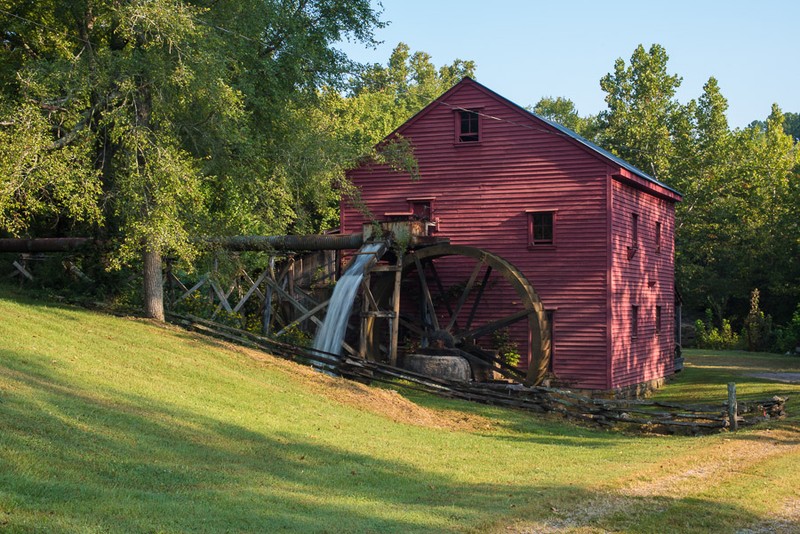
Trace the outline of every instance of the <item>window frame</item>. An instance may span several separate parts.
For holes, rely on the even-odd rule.
[[[655,335],[658,336],[661,334],[662,330],[663,311],[661,305],[655,305]]]
[[[660,254],[662,247],[662,233],[663,233],[661,221],[656,221],[655,226],[655,237],[654,235],[655,243],[655,252]]]
[[[631,241],[631,245],[628,246],[628,260],[632,259],[636,254],[638,252],[640,243],[639,242],[640,237],[639,234],[639,221],[640,217],[638,212],[632,212],[631,215],[631,231],[630,235]]]
[[[425,197],[409,197],[406,199],[408,203],[408,209],[411,220],[418,216],[414,206],[426,204],[428,205],[428,218],[420,218],[426,225],[426,236],[438,230],[439,223],[439,219],[436,215],[436,196],[427,196]]]
[[[533,210],[526,210],[527,242],[528,249],[555,248],[557,242],[556,238],[558,234],[556,230],[557,226],[558,210],[554,209],[537,209]],[[550,215],[550,239],[536,239],[535,235],[536,227],[534,219],[537,215],[546,215]]]
[[[472,146],[480,144],[483,138],[481,114],[481,109],[472,107],[457,108],[454,113],[454,143],[458,146]],[[462,132],[463,114],[469,114],[474,115],[475,122],[477,123],[477,131]],[[464,135],[471,136],[475,136],[477,139],[462,139]]]
[[[638,338],[640,325],[640,305],[631,305],[631,314],[630,318],[631,324],[631,338],[634,339]]]

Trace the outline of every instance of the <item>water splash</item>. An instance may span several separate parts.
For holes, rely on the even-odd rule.
[[[368,243],[361,248],[353,261],[337,283],[332,294],[325,318],[314,339],[313,349],[340,355],[349,317],[356,294],[363,278],[367,266],[382,255],[386,247],[386,243]]]

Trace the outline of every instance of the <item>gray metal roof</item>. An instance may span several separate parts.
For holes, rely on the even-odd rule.
[[[617,156],[581,136],[570,129],[560,124],[529,110],[524,110],[532,115],[547,123],[561,132],[590,149],[598,153],[634,174],[643,178],[679,195],[682,193],[660,181]]]
[[[517,104],[482,84],[469,77],[465,77],[450,90],[452,90],[467,81],[472,83],[480,87],[504,101],[548,124],[563,134],[572,139],[605,158],[610,160],[617,164],[621,167],[642,178],[666,189],[682,197],[680,192],[660,181],[617,156],[586,139],[570,129],[562,125],[541,116]]]

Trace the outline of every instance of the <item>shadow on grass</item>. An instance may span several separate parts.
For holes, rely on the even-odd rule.
[[[0,525],[17,530],[75,531],[86,530],[128,532],[151,531],[247,531],[376,532],[447,531],[509,524],[522,520],[578,521],[582,524],[623,524],[632,532],[639,532],[627,513],[658,515],[665,509],[689,510],[696,515],[689,527],[709,521],[756,523],[760,518],[741,509],[701,500],[636,499],[602,517],[564,514],[561,510],[577,509],[604,495],[549,480],[532,480],[530,484],[469,484],[439,471],[427,471],[409,463],[351,451],[325,443],[325,436],[258,431],[194,411],[156,403],[143,397],[82,390],[61,379],[54,371],[38,363],[34,355],[23,355],[0,364]],[[528,435],[524,437],[551,441],[558,436]],[[509,425],[529,426],[509,415]],[[555,443],[578,445],[571,436]],[[491,436],[502,440],[514,436]]]

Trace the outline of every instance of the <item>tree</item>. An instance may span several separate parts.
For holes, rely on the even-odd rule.
[[[793,138],[795,114],[782,113],[776,105],[767,121],[757,121],[744,130],[731,130],[726,119],[728,105],[715,78],[709,78],[700,97],[682,106],[674,97],[681,78],[668,73],[666,52],[660,45],[653,45],[647,52],[641,45],[635,50],[628,65],[621,59],[617,60],[613,71],[600,80],[609,107],[599,114],[595,127],[587,127],[569,100],[561,98],[544,98],[537,105],[535,111],[576,130],[683,193],[683,201],[676,206],[676,271],[678,286],[688,307],[699,309],[711,307],[719,323],[733,315],[743,321],[753,289],[759,288],[762,305],[780,322],[788,321],[800,297],[800,230],[796,212],[800,199],[800,188],[797,141]]]
[[[593,116],[581,117],[574,103],[569,99],[562,97],[542,97],[532,109],[533,112],[547,119],[566,127],[583,136],[590,139],[595,137],[597,125],[596,126],[597,118]]]
[[[351,80],[347,102],[348,112],[363,127],[357,130],[367,137],[365,141],[371,144],[376,143],[454,85],[464,77],[474,77],[475,65],[473,61],[456,59],[453,63],[436,68],[431,61],[430,55],[420,50],[411,54],[408,45],[401,42],[395,47],[386,66],[374,64],[366,68],[361,75]]]
[[[671,160],[673,156],[673,148],[669,126],[678,108],[678,104],[674,97],[676,89],[680,86],[681,77],[667,73],[668,55],[662,46],[654,43],[647,52],[641,44],[636,48],[627,66],[621,58],[615,62],[614,71],[603,77],[600,82],[601,88],[607,93],[605,98],[608,108],[599,114],[599,126],[598,141],[621,157],[657,178],[668,182]]]
[[[794,113],[786,112],[784,115],[784,130],[787,135],[791,136],[794,141],[796,142],[800,141],[800,113]]]
[[[309,0],[301,3],[275,0],[246,0],[242,2],[179,2],[175,0],[76,0],[68,2],[3,1],[0,15],[5,41],[0,57],[2,79],[0,135],[0,229],[13,235],[36,234],[43,227],[65,231],[63,219],[69,219],[72,230],[92,231],[115,242],[114,266],[143,262],[146,314],[161,319],[164,311],[160,296],[161,256],[167,252],[188,260],[198,252],[191,238],[210,230],[237,233],[285,229],[292,224],[304,225],[302,210],[315,205],[314,192],[321,184],[309,181],[302,164],[284,156],[303,153],[293,143],[303,144],[312,125],[296,118],[318,103],[318,89],[324,85],[341,86],[353,65],[331,45],[346,36],[370,43],[373,29],[382,25],[368,1]]]

